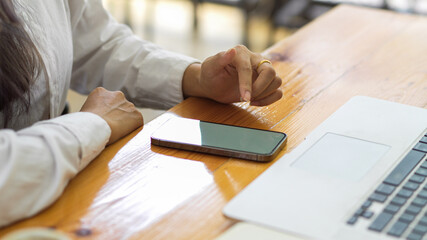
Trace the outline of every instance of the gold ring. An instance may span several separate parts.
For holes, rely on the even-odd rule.
[[[273,64],[268,60],[265,59],[263,60],[258,63],[257,69],[258,71],[258,68],[264,63],[266,63]]]

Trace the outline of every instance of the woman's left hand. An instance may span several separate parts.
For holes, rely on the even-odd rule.
[[[264,58],[259,54],[254,53],[250,51],[244,46],[237,46],[227,51],[219,53],[206,59],[202,64],[193,64],[189,66],[184,74],[183,85],[184,96],[193,96],[206,97],[222,103],[230,103],[242,101],[248,101],[251,105],[258,106],[263,106],[268,105],[277,101],[282,97],[282,92],[279,88],[282,82],[281,78],[277,76],[273,67],[269,61],[264,61]]]

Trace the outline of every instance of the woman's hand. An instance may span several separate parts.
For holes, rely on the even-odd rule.
[[[90,93],[86,101],[80,111],[83,112],[91,112],[100,116],[107,122],[110,127],[112,132],[108,144],[110,144],[125,136],[137,128],[143,125],[143,119],[142,115],[135,107],[133,103],[127,101],[123,93],[119,91],[112,92],[100,87],[99,87]]]
[[[250,104],[256,106],[263,106],[268,105],[278,100],[282,97],[282,92],[279,88],[282,82],[281,78],[277,76],[275,71],[269,61],[262,61],[265,59],[259,54],[253,53],[243,46],[237,46],[225,52],[221,52],[213,56],[208,58],[201,64],[193,64],[188,67],[184,74],[183,83],[183,91],[185,97],[191,96],[206,97],[222,103],[230,103],[242,101],[250,101]]]

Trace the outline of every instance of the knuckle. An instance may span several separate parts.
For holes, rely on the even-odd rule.
[[[95,88],[92,92],[93,93],[98,94],[106,91],[105,88],[101,87],[99,87]]]
[[[130,108],[132,108],[136,110],[136,109],[135,105],[131,102],[127,101],[127,106]]]
[[[239,70],[243,72],[252,72],[252,67],[247,65],[243,65],[239,67]]]
[[[241,44],[237,45],[236,48],[235,46],[236,50],[241,50],[245,51],[248,50],[246,46]]]
[[[113,91],[112,94],[117,97],[121,98],[125,98],[125,96],[123,92],[121,91]]]

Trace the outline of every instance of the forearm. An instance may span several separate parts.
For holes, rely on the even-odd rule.
[[[168,51],[152,43],[143,40],[135,36],[127,26],[117,23],[107,12],[103,7],[101,1],[90,0],[92,1],[70,1],[73,36],[73,42],[74,60],[72,76],[70,85],[72,89],[84,94],[88,94],[96,88],[101,86],[109,90],[120,90],[124,92],[127,99],[139,107],[146,107],[160,109],[169,109],[183,100],[182,81],[184,70],[192,63],[199,62],[199,60],[180,54]]]
[[[20,219],[34,215],[55,201],[62,192],[70,179],[82,169],[103,149],[110,134],[109,126],[100,117],[90,113],[72,113],[50,120],[40,122],[28,128],[16,132],[8,129],[0,130],[0,177],[0,227]]]

